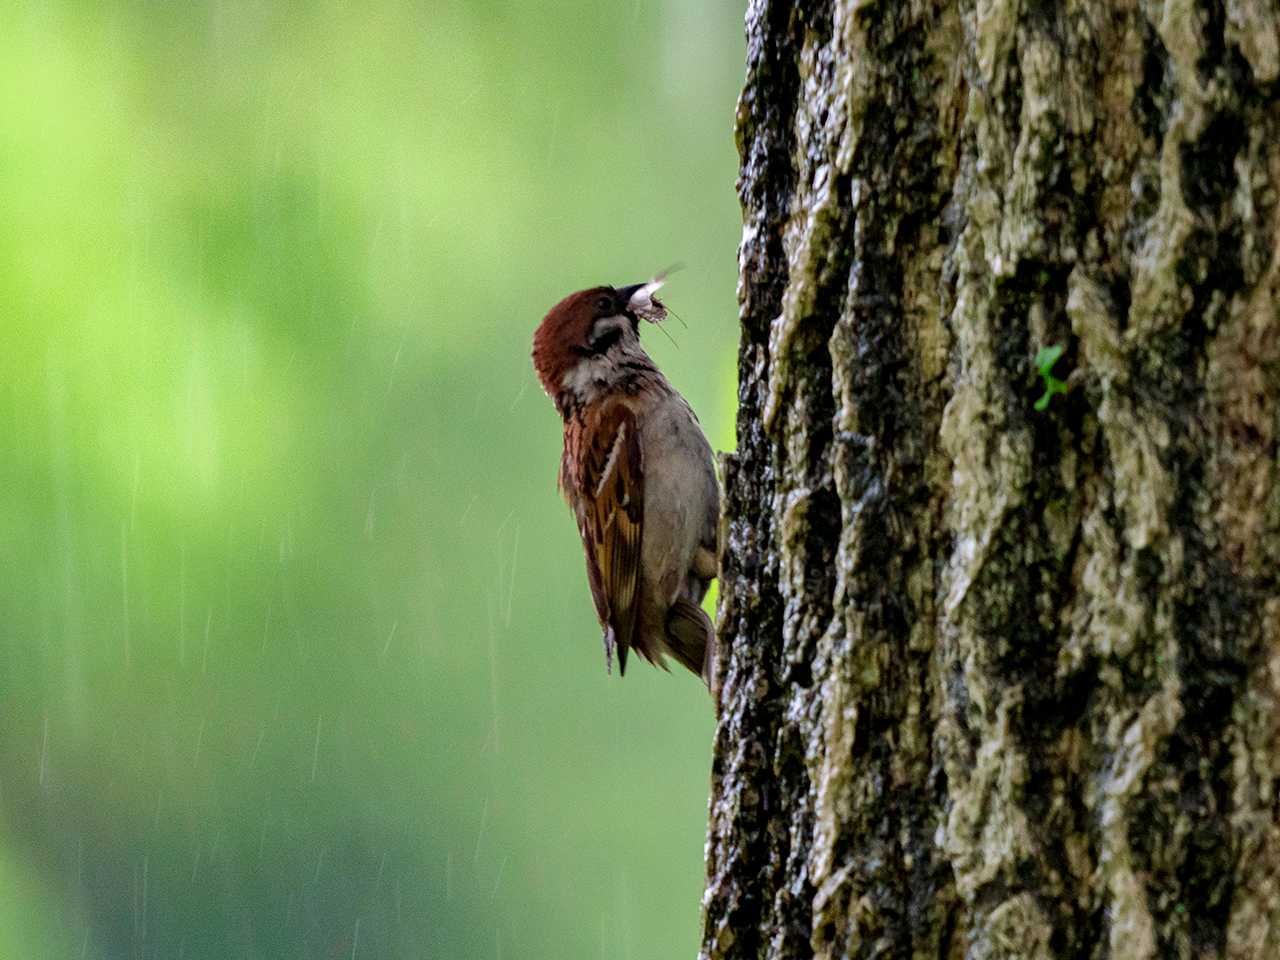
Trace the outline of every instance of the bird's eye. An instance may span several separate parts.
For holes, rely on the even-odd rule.
[[[614,306],[612,298],[608,296],[602,295],[597,300],[597,308],[601,311],[612,311]]]

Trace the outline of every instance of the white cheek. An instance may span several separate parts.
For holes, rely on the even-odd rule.
[[[592,339],[597,340],[610,334],[619,333],[625,337],[630,329],[630,321],[625,315],[616,315],[600,319],[595,322],[592,332]]]
[[[600,365],[601,361],[596,358],[585,358],[566,372],[561,381],[562,390],[570,391],[581,397],[586,397],[597,389],[597,381],[601,379],[602,371]]]

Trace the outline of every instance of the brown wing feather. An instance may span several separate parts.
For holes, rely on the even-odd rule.
[[[611,665],[613,648],[617,648],[620,672],[624,674],[629,649],[634,646],[639,606],[639,577],[643,515],[643,474],[638,429],[633,411],[620,402],[604,409],[596,419],[585,421],[574,446],[566,446],[560,484],[573,508],[586,553],[589,584],[604,637],[607,666]]]

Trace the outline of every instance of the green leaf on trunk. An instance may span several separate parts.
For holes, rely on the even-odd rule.
[[[1060,343],[1039,349],[1035,361],[1036,369],[1044,384],[1044,392],[1034,404],[1035,411],[1042,412],[1047,409],[1054,395],[1060,393],[1067,394],[1067,386],[1065,382],[1052,375],[1052,369],[1063,353],[1065,348]]]

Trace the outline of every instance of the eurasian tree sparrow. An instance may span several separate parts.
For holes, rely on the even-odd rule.
[[[700,604],[717,572],[719,493],[711,449],[688,403],[669,383],[640,344],[639,320],[660,322],[667,309],[653,295],[663,282],[661,278],[622,288],[602,286],[574,293],[552,308],[534,333],[532,357],[538,377],[562,417],[564,429],[559,488],[573,512],[585,548],[589,584],[602,631],[608,670],[616,650],[621,673],[632,648],[651,663],[663,666],[667,655],[702,677],[715,696],[715,633]]]

